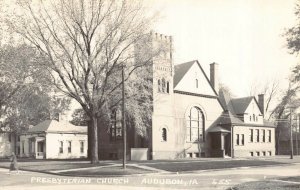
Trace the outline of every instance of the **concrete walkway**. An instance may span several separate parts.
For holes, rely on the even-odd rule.
[[[116,167],[120,167],[123,165],[121,164],[109,164],[111,165],[99,166],[91,167],[81,168],[67,169],[63,170],[59,170],[49,171],[51,173],[56,173],[58,174],[64,172],[77,171],[90,170],[104,168]],[[147,166],[136,164],[126,164],[128,165],[125,165],[130,167],[130,166],[146,170],[155,172],[155,173],[159,172],[157,173],[172,173],[164,170],[163,170]]]

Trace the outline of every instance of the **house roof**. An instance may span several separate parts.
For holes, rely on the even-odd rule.
[[[262,127],[274,127],[276,126],[272,123],[264,119],[262,124],[258,123],[245,123],[239,115],[240,114],[244,113],[249,105],[253,99],[256,101],[254,96],[253,98],[253,96],[241,98],[236,98],[232,99],[229,94],[221,90],[219,93],[219,100],[222,105],[223,106],[225,111],[219,117],[213,124],[211,128],[211,130],[216,130],[213,128],[218,128],[218,126],[241,126]]]
[[[87,127],[85,126],[76,126],[72,124],[67,121],[59,121],[59,122],[55,120],[46,120],[33,127],[28,130],[27,133],[45,132],[49,132],[66,133],[87,133]]]

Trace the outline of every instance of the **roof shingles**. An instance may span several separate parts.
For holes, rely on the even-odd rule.
[[[66,121],[61,121],[59,122],[55,120],[46,120],[33,127],[28,130],[27,133],[32,133],[45,132],[49,132],[66,133],[87,133],[87,127],[85,126],[76,126]]]

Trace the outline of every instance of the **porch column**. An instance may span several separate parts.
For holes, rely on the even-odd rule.
[[[225,151],[224,150],[225,143],[224,134],[222,133],[220,133],[221,141],[221,145],[220,149],[221,147],[222,157],[226,156],[224,154]]]
[[[37,139],[35,139],[34,147],[35,153],[35,158],[37,158]]]

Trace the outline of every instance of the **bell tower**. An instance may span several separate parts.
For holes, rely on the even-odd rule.
[[[151,32],[152,47],[157,54],[153,58],[152,72],[153,90],[153,105],[152,122],[152,126],[151,153],[152,159],[159,159],[165,156],[164,154],[169,150],[175,149],[174,144],[175,138],[173,126],[174,126],[174,105],[173,82],[174,70],[172,50],[172,37],[157,33]]]

